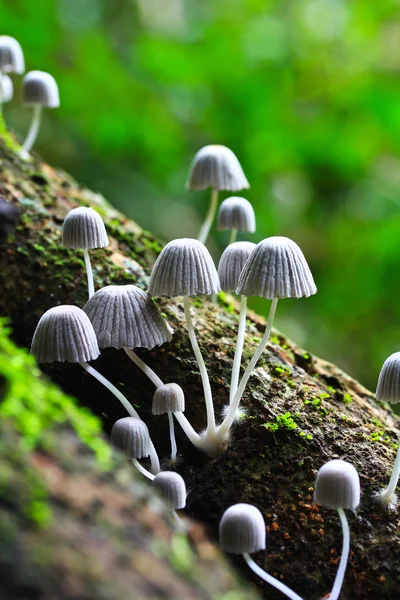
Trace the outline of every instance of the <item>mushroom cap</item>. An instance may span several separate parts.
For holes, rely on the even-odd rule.
[[[154,394],[152,406],[152,413],[155,415],[159,415],[171,412],[184,412],[185,408],[185,397],[182,389],[177,383],[168,383],[158,388]]]
[[[83,310],[76,306],[68,305],[62,305],[47,310],[40,319],[34,333],[30,352],[36,357],[38,363],[65,362],[79,363],[95,360],[100,353],[95,332],[89,319]]]
[[[58,86],[53,76],[48,73],[40,71],[31,71],[25,75],[22,81],[22,101],[24,105],[31,106],[40,106],[48,108],[57,108],[60,106],[60,102]]]
[[[171,340],[172,336],[165,321],[152,300],[150,295],[134,285],[109,285],[97,291],[89,300],[83,308],[93,325],[100,348],[113,347],[118,349],[125,348],[137,348],[142,347],[151,349]]]
[[[153,267],[149,283],[149,291],[152,296],[193,296],[199,294],[211,295],[220,291],[218,274],[211,256],[204,244],[195,239],[184,238],[171,241],[162,250]]]
[[[234,196],[224,200],[220,205],[217,218],[217,227],[219,231],[234,229],[241,232],[255,233],[256,225],[254,209],[249,201],[243,198]]]
[[[376,399],[379,401],[385,401],[391,403],[400,403],[400,352],[396,352],[389,356],[385,361],[380,372],[376,392]]]
[[[317,292],[313,277],[303,253],[295,242],[285,237],[277,236],[267,238],[257,244],[242,271],[236,292],[238,295],[259,296],[269,299],[280,298],[292,298],[309,297]]]
[[[136,458],[138,459],[149,456],[151,445],[151,441],[149,431],[147,425],[141,419],[134,417],[127,417],[117,420],[113,425],[111,433],[111,441],[114,446],[125,453],[129,459]]]
[[[20,44],[16,39],[2,34],[0,37],[0,69],[3,73],[10,72],[21,74],[25,72],[25,64],[23,52]]]
[[[62,245],[68,248],[77,249],[86,249],[103,248],[109,244],[108,238],[103,220],[99,213],[92,208],[84,207],[80,207],[70,210],[65,218],[62,233]]]
[[[334,509],[342,508],[354,510],[360,503],[360,482],[358,474],[354,466],[343,460],[337,459],[328,462],[323,465],[318,472],[315,484],[314,497],[314,502],[319,505]]]
[[[235,293],[236,289],[238,286],[239,278],[246,262],[256,246],[256,244],[249,242],[234,242],[227,247],[221,256],[218,267],[218,273],[222,290],[226,292],[230,292]]]
[[[186,497],[187,495],[185,481],[178,473],[169,471],[161,471],[154,477],[153,484],[160,490],[161,494],[170,510],[174,510],[183,509],[186,504]]]
[[[228,147],[221,145],[209,145],[200,149],[196,154],[191,164],[190,170],[186,186],[188,190],[202,190],[211,187],[217,190],[224,190],[234,192],[250,188],[249,183],[235,154]]]
[[[235,554],[252,553],[260,550],[264,550],[266,545],[266,529],[264,519],[260,511],[254,506],[249,504],[241,503],[230,507],[224,512],[219,525],[219,543],[222,550],[226,552]]]
[[[4,103],[11,101],[13,97],[14,87],[13,89],[13,84],[11,78],[7,75],[4,74],[0,76],[0,81],[1,91],[0,95],[1,99],[1,102]]]

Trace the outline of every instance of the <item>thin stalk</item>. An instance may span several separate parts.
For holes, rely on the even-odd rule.
[[[107,379],[95,369],[85,362],[79,363],[84,369],[101,383],[118,399],[127,411],[130,416],[140,419],[140,416],[125,396]],[[153,472],[158,473],[160,470],[160,465],[158,455],[152,442],[151,441],[150,450],[151,467]]]
[[[380,492],[379,497],[380,502],[386,505],[389,505],[391,501],[393,496],[399,479],[400,473],[400,442],[399,447],[397,453],[391,477],[388,485],[385,489]]]
[[[245,387],[252,372],[261,355],[264,350],[269,338],[271,331],[276,310],[278,299],[273,299],[271,305],[265,332],[253,356],[242,377],[232,402],[231,402],[226,416],[222,423],[218,429],[218,434],[224,435],[228,432],[234,420],[236,412],[239,406]]]
[[[87,273],[88,291],[89,299],[93,296],[95,292],[94,289],[94,280],[92,268],[89,253],[87,249],[83,250],[84,255],[84,259]]]
[[[266,582],[271,585],[277,589],[285,595],[292,600],[302,600],[302,598],[287,586],[277,579],[270,575],[261,568],[255,562],[248,553],[243,553],[244,559],[248,565],[253,571],[256,574]],[[331,596],[329,600],[332,600]]]
[[[155,477],[154,474],[153,474],[140,464],[138,460],[135,458],[130,459],[140,473],[144,475],[144,476],[152,481],[153,481]]]
[[[198,364],[203,385],[207,416],[207,433],[214,433],[216,429],[214,410],[211,388],[207,371],[205,365],[197,340],[193,324],[190,313],[190,305],[188,296],[183,296],[184,304],[184,311],[191,344]]]
[[[190,441],[194,446],[199,447],[202,439],[200,435],[196,432],[186,417],[182,412],[174,412],[173,414],[180,425],[182,429]]]
[[[231,229],[230,232],[229,241],[228,243],[229,245],[235,242],[236,242],[237,236],[237,230],[235,229]]]
[[[174,428],[173,414],[170,412],[168,412],[169,428],[170,435],[171,449],[171,460],[175,460],[177,456],[177,447]]]
[[[343,535],[343,539],[342,552],[337,573],[331,593],[328,600],[337,600],[340,594],[343,582],[348,561],[350,546],[350,533],[348,523],[345,512],[342,508],[337,509],[340,519],[342,527]]]
[[[247,300],[246,296],[242,295],[240,303],[240,311],[238,332],[235,353],[234,358],[231,378],[230,395],[230,402],[232,402],[238,386],[242,354],[244,343],[246,323],[246,316]]]
[[[178,530],[183,532],[187,531],[187,528],[185,524],[181,519],[175,510],[172,510],[170,511],[178,527]]]
[[[4,91],[3,84],[3,72],[4,71],[0,70],[0,115],[2,114],[3,106]]]
[[[32,148],[36,139],[40,126],[42,110],[42,106],[36,104],[33,108],[33,113],[30,127],[27,135],[22,145],[21,150],[21,155],[27,155]]]
[[[138,356],[133,350],[128,348],[124,348],[124,350],[128,356],[142,371],[151,381],[155,385],[156,389],[164,385],[163,382],[153,370],[141,359]]]
[[[211,196],[210,203],[206,218],[201,228],[198,236],[198,240],[204,244],[206,243],[211,227],[215,217],[216,209],[217,211],[218,202],[219,190],[213,189],[211,191]]]

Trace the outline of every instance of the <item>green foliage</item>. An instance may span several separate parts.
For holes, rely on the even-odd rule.
[[[291,431],[298,428],[298,426],[295,420],[299,415],[299,413],[295,413],[293,416],[289,411],[281,415],[277,415],[275,418],[275,422],[272,423],[268,422],[263,424],[262,426],[271,431],[276,431],[280,429]]]

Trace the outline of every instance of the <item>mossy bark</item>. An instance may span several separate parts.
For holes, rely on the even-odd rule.
[[[335,575],[341,548],[341,533],[338,517],[334,512],[317,507],[311,500],[316,471],[327,460],[339,457],[352,462],[359,472],[362,486],[362,503],[356,515],[349,515],[352,536],[351,555],[342,595],[342,599],[393,599],[397,597],[400,578],[399,511],[383,511],[374,500],[374,493],[387,484],[395,457],[398,432],[395,418],[388,407],[377,405],[371,393],[335,366],[309,354],[277,331],[273,336],[248,385],[243,404],[247,412],[245,420],[234,429],[229,447],[217,458],[211,459],[196,451],[178,430],[178,446],[182,459],[178,467],[191,491],[188,497],[187,513],[206,524],[214,536],[222,511],[235,502],[249,502],[260,508],[267,522],[267,551],[256,556],[257,562],[309,600],[317,600],[329,593]],[[61,248],[61,224],[68,210],[81,204],[94,206],[104,218],[111,242],[109,247],[92,253],[96,287],[111,283],[134,283],[145,288],[151,267],[161,247],[160,242],[109,206],[100,196],[81,187],[67,175],[35,160],[23,164],[4,143],[0,153],[1,169],[0,193],[24,210],[14,239],[0,253],[0,313],[11,317],[15,338],[19,344],[29,347],[34,328],[43,311],[57,304],[72,303],[82,307],[88,297],[82,254]],[[237,306],[230,298],[220,298],[218,305],[202,298],[193,300],[193,317],[211,380],[217,415],[228,402],[230,376],[238,321]],[[201,382],[184,325],[182,301],[178,299],[159,302],[159,306],[175,330],[172,342],[152,351],[138,352],[165,382],[178,382],[185,389],[188,418],[198,431],[205,427],[205,410]],[[97,368],[123,390],[148,424],[154,441],[162,456],[168,456],[167,420],[150,414],[153,386],[122,352],[107,349],[96,363]],[[55,364],[44,369],[61,387],[102,417],[106,431],[124,413],[107,391],[75,365]],[[263,318],[249,314],[244,359],[245,365],[263,332]],[[277,600],[282,596],[253,577],[239,558],[233,561],[266,597]]]

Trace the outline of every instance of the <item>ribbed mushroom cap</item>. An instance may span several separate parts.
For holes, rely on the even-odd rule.
[[[123,348],[137,348],[142,347],[151,349],[171,340],[172,336],[165,321],[152,300],[150,295],[134,285],[127,285],[119,286],[111,285],[98,290],[89,300],[83,309],[91,321],[95,330],[100,348],[113,347],[118,349]]]
[[[360,483],[358,474],[353,465],[343,460],[337,459],[328,462],[322,466],[318,472],[315,484],[314,498],[314,502],[319,505],[334,509],[342,508],[354,510],[360,503]]]
[[[253,242],[236,242],[229,245],[222,254],[218,267],[218,273],[222,290],[226,292],[235,292],[238,286],[239,278],[245,264],[256,246]]]
[[[135,458],[139,459],[148,456],[150,452],[151,442],[150,435],[146,424],[140,419],[133,417],[125,417],[115,422],[112,428],[111,435],[111,441],[114,446],[125,453],[129,459]]]
[[[264,550],[266,545],[266,529],[264,520],[262,514],[256,507],[243,503],[230,506],[224,513],[219,524],[219,543],[222,550],[229,553],[239,554],[255,552],[259,550]]]
[[[67,215],[64,221],[62,235],[62,245],[68,248],[77,249],[87,249],[102,248],[108,245],[108,239],[104,223],[99,213],[92,208],[82,207],[78,207],[70,211]]]
[[[152,296],[192,296],[200,294],[210,295],[220,291],[219,277],[212,258],[206,247],[197,239],[184,238],[171,241],[162,250],[153,267],[149,283],[149,291]]]
[[[306,260],[299,246],[293,241],[285,237],[276,236],[265,239],[257,244],[242,271],[236,293],[248,296],[260,296],[268,299],[281,298],[292,298],[309,297],[317,292],[313,277]]]
[[[207,145],[197,152],[192,162],[186,186],[188,190],[202,190],[211,187],[217,190],[224,190],[234,192],[250,188],[249,183],[235,154],[228,147],[221,145]]]
[[[186,495],[187,495],[185,482],[181,476],[177,472],[162,471],[155,476],[153,483],[160,491],[167,505],[170,510],[176,510],[184,508],[186,504]]]
[[[25,75],[22,81],[22,101],[24,105],[31,106],[40,106],[48,108],[56,108],[60,106],[59,90],[56,82],[53,76],[48,73],[40,71],[31,71]]]
[[[387,358],[383,365],[379,375],[376,393],[376,397],[378,401],[385,401],[391,403],[400,403],[400,352],[396,352]]]
[[[4,103],[11,101],[13,97],[13,90],[14,92],[13,84],[11,78],[7,75],[2,75],[0,78],[0,100],[3,104]]]
[[[254,209],[248,200],[240,197],[231,197],[224,200],[220,205],[217,218],[217,227],[220,231],[224,230],[235,229],[241,232],[246,232],[251,233],[255,232],[256,225]]]
[[[100,353],[95,332],[89,319],[83,310],[75,306],[67,305],[62,305],[50,309],[44,313],[40,319],[33,336],[31,351],[39,363],[64,362],[80,363],[95,360]]]
[[[0,38],[0,71],[5,72],[13,72],[19,74],[25,73],[25,65],[23,53],[21,46],[17,40],[9,36],[3,35]]]
[[[184,412],[185,408],[185,397],[182,389],[177,383],[168,383],[158,388],[154,394],[152,406],[152,413],[155,415],[159,415],[171,412]]]

